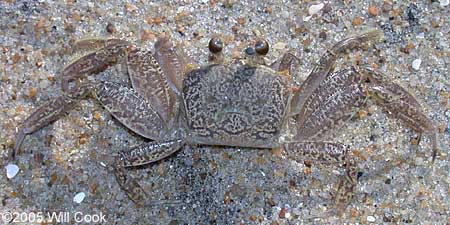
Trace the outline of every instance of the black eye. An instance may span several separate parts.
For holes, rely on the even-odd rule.
[[[250,55],[250,56],[255,54],[255,49],[252,47],[248,47],[245,49],[245,53],[248,55]]]
[[[269,43],[268,45],[267,41],[263,40],[258,40],[255,44],[255,50],[257,54],[262,55],[266,55],[268,53],[269,49]]]
[[[217,37],[213,37],[209,42],[208,47],[211,53],[218,53],[222,51],[223,47],[223,43],[221,39]]]

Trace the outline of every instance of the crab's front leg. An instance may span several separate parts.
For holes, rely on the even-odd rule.
[[[300,90],[294,97],[292,102],[292,106],[291,115],[301,114],[304,109],[304,105],[309,98],[312,94],[327,77],[330,73],[335,63],[339,56],[347,51],[360,46],[371,41],[375,41],[379,39],[383,36],[382,32],[378,30],[373,30],[359,35],[350,37],[336,43],[333,47],[329,49],[323,54],[310,74],[307,78],[302,84]]]
[[[369,95],[374,102],[388,112],[388,115],[401,121],[408,127],[413,130],[420,133],[426,133],[430,134],[433,153],[432,154],[432,162],[435,158],[438,150],[437,130],[432,121],[426,116],[417,100],[405,89],[399,85],[388,80],[387,76],[380,71],[369,67],[365,67],[363,68],[359,68],[361,74],[365,75],[370,82],[366,83]]]
[[[184,144],[183,136],[176,139],[168,141],[157,141],[146,143],[140,146],[119,153],[119,154],[115,159],[115,164],[113,167],[114,173],[119,184],[133,202],[140,206],[147,206],[161,204],[177,204],[181,201],[171,200],[147,200],[147,194],[140,186],[137,180],[126,174],[126,168],[149,164],[163,159],[171,155],[180,149],[181,149]]]
[[[166,123],[175,114],[172,110],[176,102],[176,94],[180,92],[181,84],[184,74],[193,64],[187,64],[188,59],[184,54],[181,49],[176,48],[167,37],[160,37],[155,44],[155,51],[141,50],[135,47],[126,41],[118,39],[85,39],[74,43],[72,48],[76,50],[92,50],[94,51],[81,57],[64,68],[62,72],[62,87],[64,91],[70,92],[77,88],[69,87],[71,81],[83,76],[97,73],[116,63],[120,62],[125,64],[134,90],[147,100],[159,114]]]

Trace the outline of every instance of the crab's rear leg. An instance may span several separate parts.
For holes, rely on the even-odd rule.
[[[302,84],[300,90],[294,97],[292,101],[292,109],[291,114],[294,115],[301,114],[301,110],[304,110],[304,105],[311,95],[320,84],[326,79],[340,54],[345,53],[346,51],[362,45],[365,43],[372,41],[376,41],[382,37],[382,32],[378,30],[374,30],[356,36],[350,37],[338,42],[330,49],[329,49],[322,55],[317,64],[307,78]]]
[[[307,160],[313,163],[341,168],[345,169],[345,173],[341,178],[338,184],[338,190],[334,197],[335,208],[341,211],[343,211],[353,198],[358,176],[358,169],[352,156],[348,150],[344,145],[339,143],[323,142],[299,141],[292,142],[284,143],[284,149],[286,150],[288,157],[300,162]]]
[[[94,51],[108,46],[123,45],[129,45],[129,42],[120,39],[114,38],[85,38],[87,39],[83,39],[75,41],[71,46],[71,48],[75,51],[73,52],[90,51]]]
[[[114,173],[119,184],[121,186],[132,201],[141,206],[145,205],[168,204],[177,204],[181,202],[172,200],[147,200],[147,194],[140,186],[135,178],[130,177],[126,172],[125,168],[144,165],[159,161],[169,156],[183,147],[184,143],[182,138],[168,141],[158,141],[146,143],[140,146],[119,153],[119,155],[115,158]]]
[[[10,154],[10,158],[14,159],[20,148],[26,136],[57,120],[62,116],[68,111],[73,108],[78,101],[83,98],[89,93],[91,86],[89,85],[79,87],[75,92],[70,93],[66,93],[63,95],[50,100],[45,103],[41,106],[26,119],[19,128],[19,132],[16,138],[15,144]]]
[[[155,140],[159,140],[168,133],[166,124],[158,114],[146,100],[133,90],[115,83],[109,82],[103,82],[99,83],[82,86],[76,94],[65,93],[65,95],[49,101],[36,110],[24,123],[17,137],[15,146],[11,155],[13,157],[18,150],[26,135],[31,133],[39,129],[60,118],[66,112],[71,109],[76,102],[90,92],[92,92],[97,100],[117,119],[132,131],[144,137]],[[145,193],[135,181],[126,176],[124,172],[124,167],[138,165],[143,162],[152,162],[164,158],[180,148],[183,143],[182,139],[169,142],[153,142],[146,146],[137,147],[128,152],[121,153],[117,160],[117,165],[114,170],[119,183],[129,193],[130,197],[137,199],[141,198]],[[134,196],[141,196],[139,198]]]
[[[405,89],[399,85],[388,80],[387,76],[380,71],[369,67],[359,68],[359,69],[362,74],[366,75],[370,82],[367,85],[369,95],[374,102],[388,112],[388,115],[401,121],[408,127],[413,130],[420,133],[428,133],[431,137],[431,143],[433,151],[432,156],[432,161],[434,161],[438,150],[437,130],[432,121],[426,116],[417,100]]]

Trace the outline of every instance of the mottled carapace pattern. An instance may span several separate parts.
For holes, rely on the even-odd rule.
[[[193,139],[198,143],[233,146],[256,147],[271,147],[278,146],[278,140],[286,115],[291,92],[287,78],[266,67],[251,67],[237,63],[231,66],[215,65],[190,72],[184,80],[183,95],[188,126]]]

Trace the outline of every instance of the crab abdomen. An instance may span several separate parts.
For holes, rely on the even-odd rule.
[[[213,65],[200,69],[191,71],[184,79],[182,94],[184,99],[187,125],[193,141],[201,144],[252,147],[273,147],[278,146],[278,139],[282,130],[291,93],[288,80],[267,67],[252,67],[238,64],[228,65]]]

